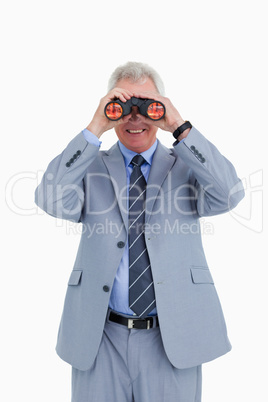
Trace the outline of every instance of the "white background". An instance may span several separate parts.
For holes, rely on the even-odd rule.
[[[179,110],[184,119],[188,119],[233,162],[246,187],[246,197],[234,212],[206,220],[203,225],[213,227],[213,234],[204,234],[203,239],[207,257],[223,307],[233,348],[232,352],[203,366],[203,402],[250,401],[267,401],[267,251],[267,226],[264,222],[263,209],[267,162],[267,21],[265,1],[229,0],[178,1],[164,0],[126,2],[120,1],[46,1],[15,0],[3,3],[0,10],[1,56],[1,178],[7,197],[2,196],[1,285],[1,382],[0,397],[2,401],[65,402],[70,400],[70,367],[59,359],[54,350],[67,282],[75,257],[79,240],[78,229],[46,215],[35,207],[33,193],[49,161],[64,149],[68,142],[89,123],[101,97],[105,95],[109,75],[118,65],[130,60],[149,63],[160,73],[166,85],[166,93]],[[111,131],[103,134],[103,149],[109,148],[117,139]],[[170,133],[162,132],[158,136],[165,145],[171,146],[173,139]]]

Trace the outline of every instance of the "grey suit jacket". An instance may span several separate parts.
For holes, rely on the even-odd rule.
[[[221,307],[202,247],[199,217],[224,213],[235,206],[244,196],[243,187],[231,163],[196,129],[192,128],[185,141],[169,150],[159,143],[154,156],[147,187],[145,237],[152,268],[161,333],[165,350],[170,361],[176,368],[186,368],[198,365],[216,358],[228,352],[231,348]],[[80,370],[90,369],[97,354],[103,332],[110,294],[127,238],[128,220],[126,174],[123,157],[117,143],[109,151],[101,151],[95,146],[88,143],[80,132],[69,144],[63,152],[50,163],[36,192],[36,202],[38,206],[53,216],[81,223],[83,227],[80,245],[69,281],[58,337],[57,352],[61,358]]]

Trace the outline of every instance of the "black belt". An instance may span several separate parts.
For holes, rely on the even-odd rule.
[[[108,318],[110,321],[118,323],[128,327],[130,329],[148,329],[152,328],[159,327],[159,321],[157,316],[148,317],[143,319],[135,318],[127,318],[123,316],[116,314],[115,313],[111,311],[108,316]]]

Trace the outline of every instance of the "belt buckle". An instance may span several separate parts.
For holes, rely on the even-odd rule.
[[[149,318],[143,321],[147,322],[146,323],[146,329],[148,330],[153,327],[153,319],[152,322],[152,326],[151,323],[151,319]],[[132,329],[135,328],[134,325],[135,319],[128,319],[128,329]]]
[[[128,319],[128,329],[133,329],[134,327],[134,320],[132,319]]]

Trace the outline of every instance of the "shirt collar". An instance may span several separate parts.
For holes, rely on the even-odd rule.
[[[124,158],[126,168],[128,166],[129,166],[133,158],[137,153],[127,148],[119,141],[118,140],[118,144],[121,152]],[[152,146],[147,150],[141,153],[141,154],[146,161],[147,163],[151,165],[152,163],[153,156],[158,144],[158,140],[156,138],[156,140]]]

